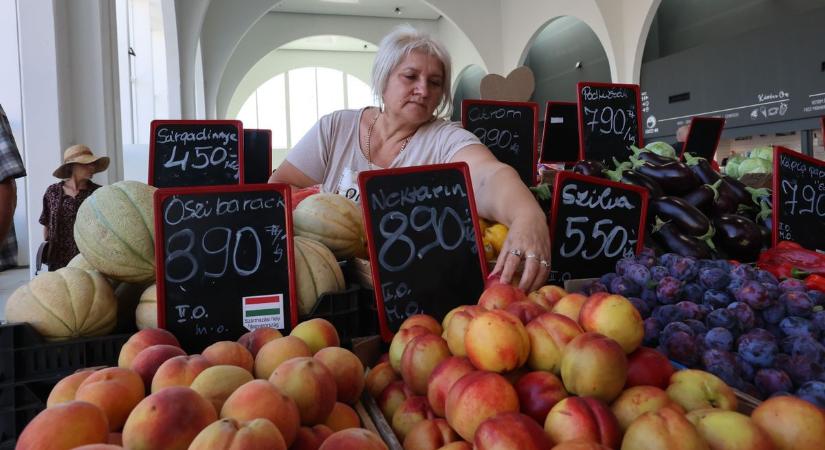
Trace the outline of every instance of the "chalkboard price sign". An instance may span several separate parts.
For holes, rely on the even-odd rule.
[[[388,342],[405,319],[413,314],[426,313],[440,321],[451,309],[463,304],[475,304],[481,294],[486,274],[486,264],[481,244],[474,198],[467,165],[463,163],[456,163],[361,172],[358,177],[364,214],[370,259],[382,337]]]
[[[551,274],[555,274],[555,282],[569,279],[598,277],[613,270],[618,259],[640,252],[644,239],[644,229],[649,195],[643,188],[565,171],[558,174],[555,181],[550,233],[551,241]]]
[[[622,84],[587,82],[578,82],[577,87],[580,158],[589,160],[612,161],[613,156],[621,161],[626,160],[632,153],[629,146],[643,147],[642,134],[639,124],[640,101],[639,86],[634,84]]]
[[[152,120],[151,125],[150,158],[149,167],[149,184],[158,188],[240,184],[244,182],[243,173],[240,169],[243,165],[243,131],[241,122],[234,120]]]
[[[272,171],[272,158],[271,141],[272,135],[271,130],[265,129],[243,129],[243,164],[244,184],[252,184],[267,183]]]
[[[236,340],[247,331],[262,327],[278,328],[286,333],[297,323],[293,256],[290,187],[282,184],[158,189],[154,197],[158,309],[158,325],[174,333],[188,353],[198,353],[209,344],[223,340]]]
[[[580,160],[578,136],[577,104],[573,102],[560,102],[548,101],[546,107],[541,150],[540,155],[540,162],[545,164],[556,163],[574,163]]]
[[[514,168],[527,186],[534,186],[537,182],[538,105],[533,102],[516,102],[468,99],[462,102],[462,126],[478,137],[492,152],[498,160]]]
[[[701,157],[709,161],[713,160],[725,123],[725,118],[703,117],[692,117],[687,138],[682,150],[681,159],[686,152],[694,156]]]
[[[774,246],[780,240],[794,241],[808,249],[825,251],[825,236],[822,232],[825,228],[825,162],[781,146],[775,146],[774,152],[773,207],[773,240]]]

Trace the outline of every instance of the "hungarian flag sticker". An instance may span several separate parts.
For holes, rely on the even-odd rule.
[[[273,294],[271,295],[263,295],[243,297],[243,323],[245,328],[251,331],[258,328],[269,327],[277,329],[284,329],[283,298],[283,294]]]

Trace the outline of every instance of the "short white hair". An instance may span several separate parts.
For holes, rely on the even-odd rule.
[[[409,54],[414,51],[420,51],[438,58],[443,66],[443,88],[442,97],[436,110],[437,115],[449,115],[452,109],[451,76],[451,58],[445,47],[439,42],[434,39],[427,33],[417,30],[408,24],[404,24],[397,27],[382,39],[375,57],[372,70],[372,87],[373,93],[383,110],[383,93],[387,85],[390,74],[403,60]]]

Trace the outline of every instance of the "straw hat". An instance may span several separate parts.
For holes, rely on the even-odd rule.
[[[72,170],[71,165],[76,163],[81,164],[86,164],[95,163],[95,173],[103,171],[108,168],[110,160],[108,157],[99,157],[94,155],[89,147],[85,145],[78,144],[69,147],[64,151],[63,160],[63,164],[56,169],[53,174],[56,178],[65,179],[71,177]]]

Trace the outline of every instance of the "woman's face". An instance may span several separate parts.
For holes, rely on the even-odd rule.
[[[76,163],[72,165],[72,173],[74,177],[81,179],[91,179],[94,173],[95,167],[95,163],[84,164]]]
[[[419,51],[414,51],[409,53],[395,69],[391,72],[385,89],[383,93],[383,101],[388,112],[402,116],[410,122],[418,124],[423,123],[431,119],[435,110],[442,98],[444,81],[443,76],[444,71],[442,62],[435,56]]]

